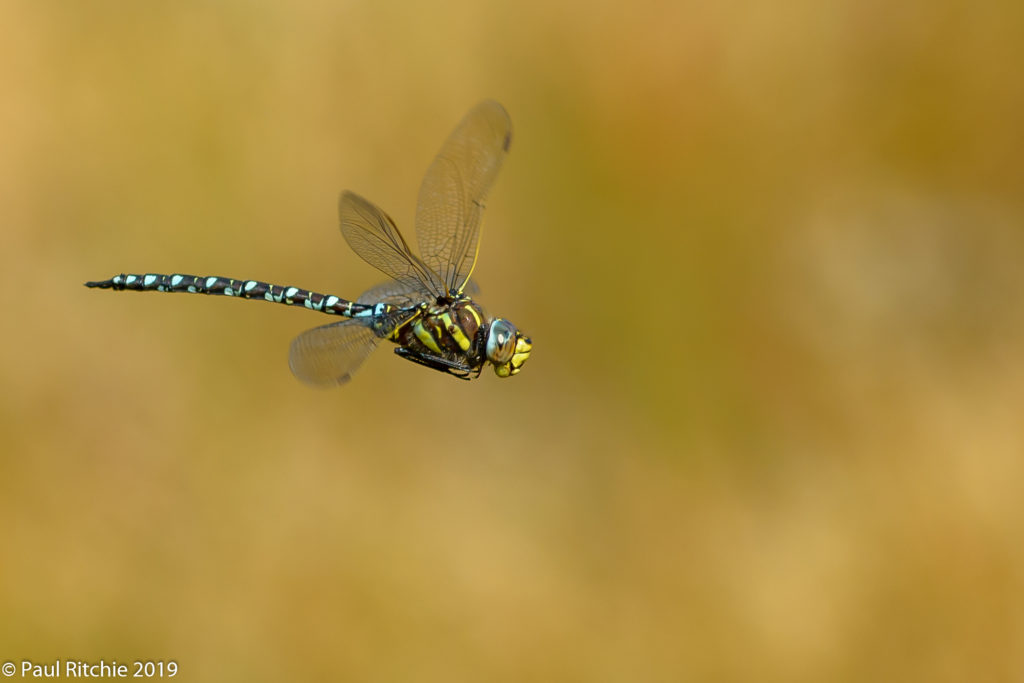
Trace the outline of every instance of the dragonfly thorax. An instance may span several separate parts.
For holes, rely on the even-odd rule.
[[[441,367],[454,374],[465,376],[478,374],[486,363],[492,363],[498,376],[507,377],[517,373],[529,355],[532,343],[518,331],[516,327],[505,319],[489,317],[478,304],[464,294],[451,299],[421,304],[418,313],[395,329],[390,339],[399,346],[400,355],[428,365]]]

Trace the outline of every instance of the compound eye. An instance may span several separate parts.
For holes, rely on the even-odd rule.
[[[510,323],[502,319],[495,319],[491,324],[486,347],[487,358],[491,362],[497,364],[507,363],[514,354],[517,329]]]

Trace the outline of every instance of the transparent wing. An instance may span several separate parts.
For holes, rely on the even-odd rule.
[[[359,296],[356,303],[367,304],[386,303],[401,307],[413,306],[423,300],[422,286],[417,283],[417,287],[411,287],[401,282],[393,281],[387,281],[370,288]]]
[[[400,282],[392,281],[386,281],[375,286],[366,291],[359,296],[356,303],[365,304],[387,303],[400,307],[407,307],[415,305],[422,301],[422,290],[420,286],[410,287]],[[475,280],[470,279],[463,288],[464,293],[472,297],[479,295],[479,288]]]
[[[293,340],[289,354],[289,365],[294,375],[302,381],[319,386],[341,385],[347,383],[358,368],[373,351],[381,340],[364,320],[350,319],[307,330]]]
[[[426,174],[419,192],[416,217],[416,228],[422,261],[438,275],[449,292],[458,293],[468,279],[476,260],[481,214],[485,200],[509,148],[511,137],[511,122],[504,108],[495,101],[485,100],[469,111],[445,142]]]
[[[368,263],[400,283],[408,290],[421,293],[423,298],[433,299],[446,293],[444,285],[437,274],[415,255],[411,251],[392,219],[378,207],[355,193],[344,191],[339,201],[339,214],[342,233],[351,248]]]

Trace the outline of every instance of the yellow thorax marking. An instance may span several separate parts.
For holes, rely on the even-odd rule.
[[[474,305],[468,305],[464,308],[472,314],[478,327],[482,325],[482,320],[476,309]]]
[[[458,345],[464,351],[468,351],[470,347],[470,341],[465,335],[459,326],[455,325],[451,317],[450,312],[446,311],[438,317],[439,318]]]
[[[419,318],[413,322],[413,331],[418,340],[435,353],[441,354],[442,352],[435,339],[423,325],[423,319]]]

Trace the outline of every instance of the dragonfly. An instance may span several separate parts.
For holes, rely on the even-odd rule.
[[[294,376],[312,385],[344,385],[382,341],[392,342],[399,357],[463,380],[475,379],[489,363],[499,378],[518,374],[532,351],[532,340],[506,319],[488,315],[470,296],[478,291],[472,276],[478,257],[483,206],[511,144],[511,121],[503,106],[487,99],[471,109],[446,139],[427,171],[418,193],[415,221],[419,255],[415,254],[390,216],[372,202],[350,191],[343,192],[338,203],[342,236],[357,255],[390,278],[352,300],[292,286],[281,286],[263,281],[180,274],[120,274],[106,280],[86,282],[86,287],[116,290],[199,293],[257,300],[295,306],[345,318],[301,333],[290,345],[289,364]]]

